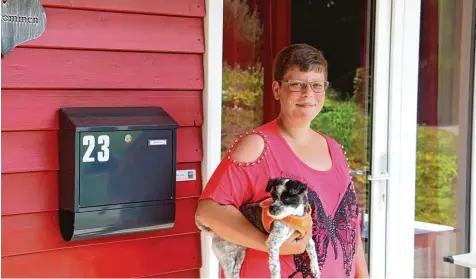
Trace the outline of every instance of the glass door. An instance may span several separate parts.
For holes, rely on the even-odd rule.
[[[348,1],[322,0],[224,0],[223,29],[223,71],[222,148],[224,152],[241,133],[274,119],[280,110],[271,93],[272,74],[272,61],[279,50],[292,43],[307,43],[322,51],[329,63],[329,89],[326,93],[326,102],[323,109],[313,122],[312,127],[335,138],[343,147],[347,155],[362,215],[361,228],[366,260],[372,277],[385,277],[387,183],[390,177],[387,172],[389,85],[389,68],[391,9],[390,1],[362,0]]]
[[[469,229],[474,227],[474,212],[474,181],[474,170],[474,157],[474,112],[475,30],[476,1],[426,0],[393,0],[392,4],[391,27],[389,98],[389,171],[391,175],[387,189],[386,277],[441,278],[463,278],[471,276],[468,268],[445,261],[449,257],[471,252],[470,242],[474,240],[476,234]]]
[[[416,173],[415,185],[416,193],[415,211],[414,276],[430,278],[463,278],[469,276],[469,268],[445,262],[444,257],[468,253],[470,241],[470,210],[471,202],[475,202],[470,199],[471,175],[471,156],[475,153],[471,151],[472,133],[471,129],[474,110],[473,103],[474,94],[473,89],[475,65],[474,52],[476,1],[432,0],[421,0],[418,87]]]
[[[329,89],[326,93],[326,102],[323,109],[313,122],[312,127],[335,138],[343,147],[347,155],[362,216],[361,228],[366,260],[372,277],[385,277],[386,188],[389,177],[387,170],[388,100],[389,33],[387,28],[390,24],[390,14],[391,6],[381,1],[364,0],[358,1],[337,1],[317,0],[301,1],[295,0],[290,2],[291,14],[290,43],[308,43],[321,50],[329,63]]]

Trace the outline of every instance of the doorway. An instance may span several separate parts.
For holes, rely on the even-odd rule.
[[[360,224],[367,264],[372,272],[372,277],[378,273],[382,274],[383,269],[375,269],[372,265],[381,266],[384,262],[371,261],[371,244],[380,247],[380,251],[374,253],[381,254],[385,247],[384,238],[372,240],[370,232],[373,214],[379,214],[376,210],[372,211],[372,181],[368,179],[372,171],[372,154],[379,151],[373,149],[373,142],[377,141],[377,147],[385,146],[386,136],[386,131],[373,134],[374,116],[374,106],[375,102],[372,77],[374,69],[374,46],[375,2],[367,0],[351,1],[311,0],[309,1],[291,1],[290,34],[290,43],[307,43],[322,51],[329,64],[329,89],[326,93],[326,102],[322,111],[312,123],[312,127],[336,139],[343,147],[347,155],[357,195],[360,211],[363,217]],[[379,218],[379,223],[374,225],[375,230],[384,233],[385,219]],[[386,106],[384,102],[380,105]],[[380,214],[384,214],[381,209]]]
[[[271,93],[272,73],[272,63],[275,56],[283,47],[293,43],[307,43],[322,51],[329,64],[329,88],[326,92],[326,101],[323,109],[312,123],[312,128],[335,138],[342,146],[347,155],[362,217],[360,227],[367,263],[372,276],[385,277],[386,191],[388,178],[387,169],[388,115],[388,62],[389,50],[381,47],[375,52],[376,37],[379,42],[389,41],[388,30],[380,30],[378,35],[375,28],[380,13],[380,22],[389,21],[388,6],[383,5],[377,6],[374,0],[343,1],[335,0],[224,0],[223,31],[223,89],[222,130],[222,157],[229,146],[240,134],[276,118],[279,108]],[[375,69],[382,69],[379,74]]]

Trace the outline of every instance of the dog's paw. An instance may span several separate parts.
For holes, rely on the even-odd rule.
[[[311,273],[313,278],[320,278],[320,270],[318,264],[317,266],[311,265],[310,270],[311,268]]]

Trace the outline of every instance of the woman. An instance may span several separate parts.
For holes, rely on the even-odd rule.
[[[322,278],[335,277],[368,277],[361,238],[356,197],[350,176],[346,157],[340,145],[333,139],[310,128],[311,122],[322,109],[327,85],[327,62],[319,51],[307,44],[296,44],[283,49],[277,56],[274,62],[272,91],[276,100],[280,100],[281,110],[279,116],[274,120],[243,135],[232,145],[225,157],[215,171],[202,194],[197,210],[196,218],[226,240],[249,248],[239,276],[257,278],[270,277],[267,249],[265,242],[267,236],[249,223],[237,209],[244,203],[261,201],[269,195],[265,190],[268,179],[278,177],[287,177],[300,180],[308,184],[313,220],[313,229],[300,239],[294,234],[283,245],[280,250],[281,274],[283,278],[298,277],[306,277],[310,275],[305,246],[311,236],[315,240]]]

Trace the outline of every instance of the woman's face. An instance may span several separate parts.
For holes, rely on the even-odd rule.
[[[327,86],[327,82],[324,73],[314,71],[306,72],[301,72],[296,66],[288,70],[284,76],[280,86],[278,82],[274,81],[272,86],[274,97],[281,102],[281,114],[289,121],[299,125],[308,125],[317,115],[322,109],[325,98],[325,89]]]

